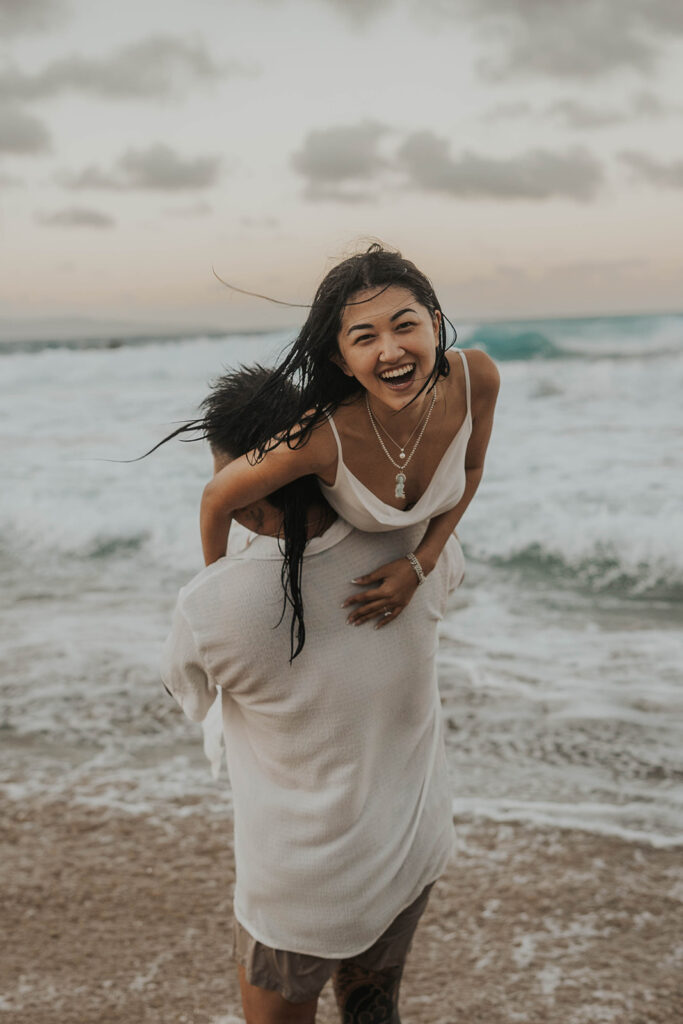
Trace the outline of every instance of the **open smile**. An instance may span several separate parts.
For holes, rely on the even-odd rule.
[[[397,388],[409,384],[413,379],[415,374],[416,366],[416,362],[411,362],[398,367],[383,371],[379,375],[380,379],[386,384],[393,388]]]

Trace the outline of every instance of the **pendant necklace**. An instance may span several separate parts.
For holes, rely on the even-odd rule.
[[[371,424],[380,445],[384,453],[393,466],[399,470],[395,478],[396,482],[394,494],[396,498],[405,498],[405,489],[406,477],[405,470],[412,459],[422,438],[434,407],[437,396],[437,388],[434,384],[431,403],[421,422],[416,426],[405,445],[401,446],[394,440],[382,424],[382,428],[392,442],[399,450],[399,456],[402,462],[396,462],[389,452],[379,432],[377,423],[370,407],[367,390],[365,396],[366,406]],[[405,450],[408,446],[419,426],[420,428],[418,436],[412,449],[407,456]]]

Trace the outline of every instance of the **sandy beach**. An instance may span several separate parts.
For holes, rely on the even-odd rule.
[[[5,948],[0,977],[0,1011],[15,1024],[137,1024],[141,1022],[232,1024],[242,1019],[230,949],[231,891],[234,874],[228,811],[199,804],[159,808],[155,820],[69,802],[3,802],[2,864]],[[535,828],[521,824],[459,821],[457,847],[452,864],[437,886],[417,936],[404,981],[401,1007],[404,1024],[509,1024],[516,1021],[532,1024],[677,1024],[683,1017],[683,876],[680,852],[577,831]],[[318,1019],[323,1024],[337,1020],[329,988],[323,993]]]

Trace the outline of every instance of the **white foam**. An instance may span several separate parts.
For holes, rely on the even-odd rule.
[[[453,802],[453,812],[456,818],[482,818],[502,823],[514,821],[540,826],[587,831],[606,836],[614,836],[628,841],[645,843],[658,848],[675,848],[683,845],[683,830],[673,834],[663,834],[654,828],[650,831],[625,825],[632,815],[637,819],[642,817],[643,809],[641,805],[616,805],[590,803],[568,804],[479,799],[475,798],[456,798]]]
[[[445,622],[439,659],[450,766],[458,798],[499,813],[537,815],[571,827],[608,828],[629,836],[653,835],[666,842],[683,831],[683,809],[675,788],[683,745],[683,646],[672,593],[683,585],[683,512],[679,493],[683,456],[680,428],[683,357],[652,358],[681,326],[676,319],[652,321],[650,338],[631,334],[627,359],[594,358],[599,342],[607,354],[618,347],[613,324],[575,338],[577,354],[585,347],[590,358],[503,363],[499,409],[482,485],[459,528],[468,560],[466,581]],[[211,464],[204,445],[172,443],[141,463],[121,465],[93,460],[132,457],[149,448],[183,418],[191,417],[223,363],[266,361],[287,339],[283,334],[218,341],[207,339],[116,350],[58,351],[3,356],[0,386],[0,444],[3,450],[3,501],[0,507],[0,547],[4,736],[24,774],[9,767],[2,777],[14,796],[73,792],[98,805],[153,815],[164,800],[188,814],[187,793],[211,804],[226,788],[213,784],[202,754],[199,731],[186,724],[159,684],[157,663],[177,588],[202,566],[196,511]],[[570,324],[554,340],[571,343]]]

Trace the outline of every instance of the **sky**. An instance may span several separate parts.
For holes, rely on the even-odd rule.
[[[678,311],[683,310],[683,4],[673,0],[275,0],[0,0],[0,334],[29,333],[38,321],[76,332],[111,323],[178,329],[288,326],[301,321],[302,312],[228,292],[211,271],[241,287],[295,303],[308,303],[320,279],[336,261],[377,239],[398,248],[431,277],[444,308],[456,323],[478,319]]]

